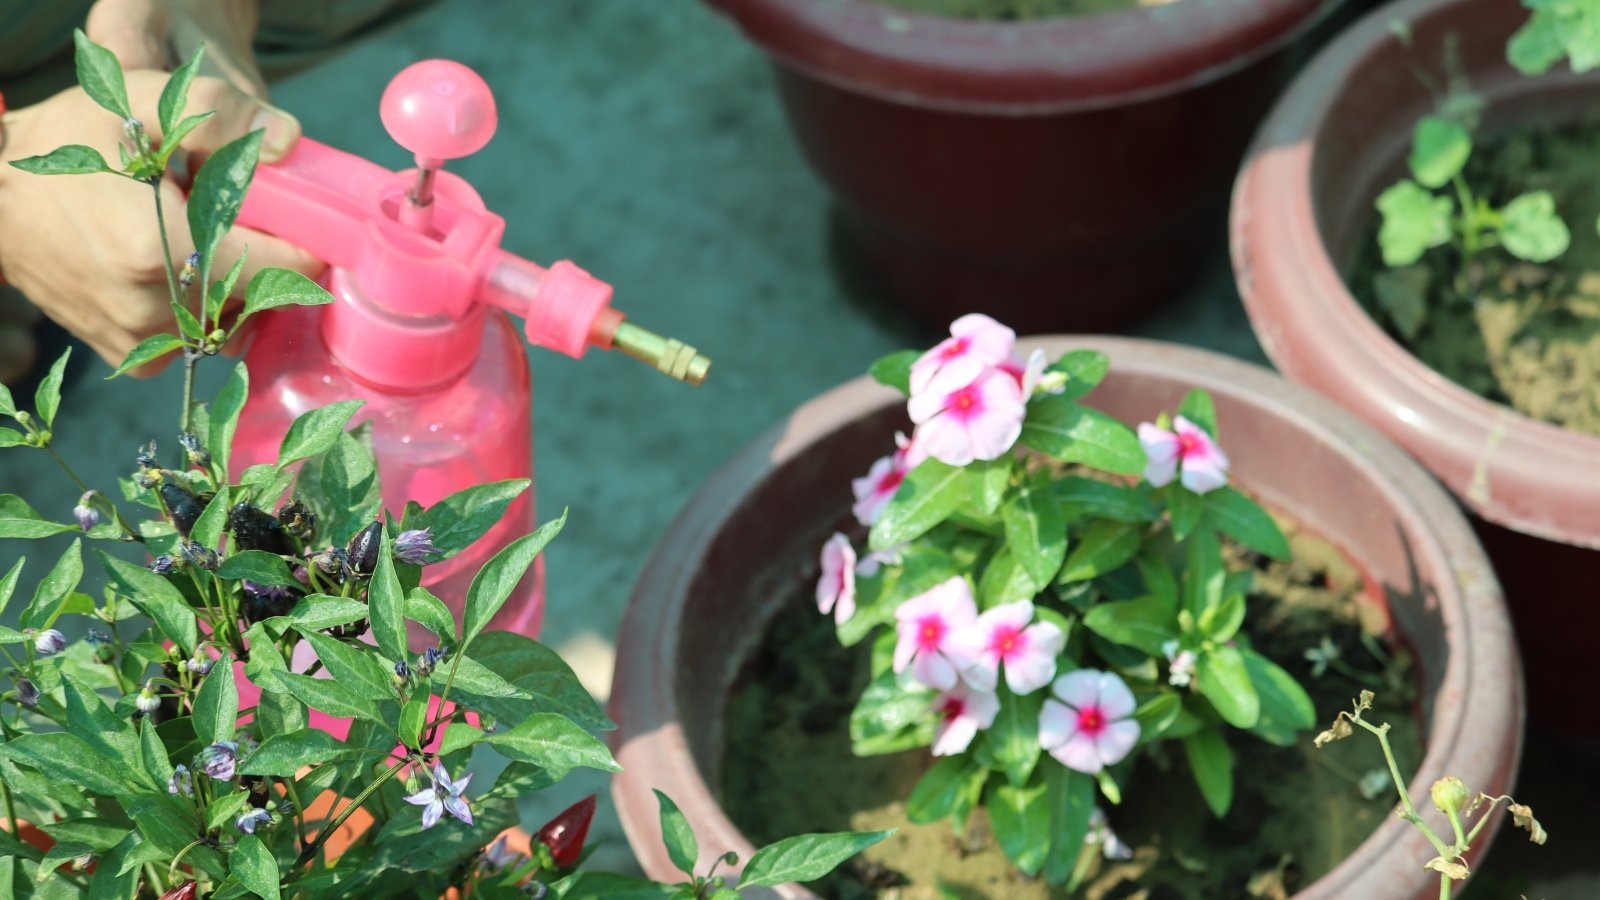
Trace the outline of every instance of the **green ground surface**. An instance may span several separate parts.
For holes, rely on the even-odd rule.
[[[672,383],[619,356],[592,354],[580,361],[532,350],[538,505],[546,516],[571,506],[570,524],[547,555],[549,606],[543,640],[579,656],[578,667],[599,694],[609,685],[609,646],[646,553],[699,484],[725,459],[804,400],[863,371],[868,361],[889,350],[932,343],[936,336],[864,290],[837,247],[829,198],[789,138],[764,59],[702,5],[684,0],[449,0],[274,88],[274,101],[300,116],[308,135],[399,169],[410,162],[377,121],[378,100],[390,75],[416,59],[448,56],[478,69],[496,90],[502,120],[498,136],[483,152],[455,166],[507,220],[507,247],[539,261],[571,258],[616,286],[618,305],[642,323],[683,337],[717,358],[710,382],[699,390]],[[1520,797],[1539,811],[1554,838],[1539,855],[1522,853],[1509,832],[1484,872],[1510,879],[1468,897],[1600,897],[1595,865],[1579,848],[1587,831],[1572,779],[1594,784],[1595,748],[1545,742]],[[108,369],[81,349],[58,430],[60,450],[83,472],[122,471],[148,433],[176,420],[177,372],[147,382],[101,381]],[[1168,309],[1131,329],[1136,334],[1199,345],[1264,362],[1234,292],[1220,225],[1212,236],[1214,261]],[[77,498],[43,455],[10,451],[0,458],[0,482],[52,517],[64,518]],[[581,773],[525,804],[525,822],[534,826],[585,793],[606,790],[602,776]],[[594,834],[607,840],[596,866],[633,866],[608,798],[603,798]],[[204,378],[199,397],[213,394],[226,367],[216,364]],[[1556,872],[1570,865],[1570,874],[1526,885],[1523,871]],[[23,543],[0,541],[0,561],[28,552]],[[47,554],[33,550],[35,579]]]

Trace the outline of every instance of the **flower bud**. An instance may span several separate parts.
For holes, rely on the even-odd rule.
[[[152,682],[146,682],[135,700],[135,706],[140,713],[147,715],[154,713],[160,707],[161,699],[154,690]]]
[[[39,688],[28,678],[18,678],[15,683],[18,702],[23,706],[29,708],[36,708],[40,698]]]
[[[187,766],[180,764],[175,766],[172,774],[169,778],[168,787],[169,794],[188,796],[192,795],[192,776]]]
[[[214,571],[219,565],[218,553],[196,542],[186,540],[181,543],[179,549],[182,556],[187,563],[203,570]]]
[[[314,537],[316,525],[316,517],[308,507],[296,500],[285,503],[278,508],[277,517],[285,530],[302,541],[309,541]]]
[[[199,252],[194,252],[189,255],[180,271],[178,278],[180,286],[185,289],[191,286],[198,274],[198,267],[200,256]]]
[[[52,655],[64,649],[67,643],[65,636],[58,629],[48,628],[34,634],[34,643],[35,651],[41,656],[47,656]]]
[[[214,660],[197,652],[197,655],[187,660],[185,664],[186,669],[190,672],[197,675],[202,676],[209,674],[215,663]]]
[[[192,465],[204,468],[210,465],[211,457],[195,434],[191,432],[185,432],[178,438],[185,452],[188,462]]]
[[[76,522],[83,530],[88,531],[100,522],[100,514],[92,505],[93,499],[97,492],[91,490],[82,494],[78,503],[74,508],[73,512]]]
[[[1448,815],[1455,816],[1470,797],[1468,789],[1460,779],[1453,776],[1446,776],[1434,782],[1430,789],[1431,799],[1438,810]]]
[[[375,520],[355,535],[348,544],[347,551],[351,568],[359,575],[371,575],[375,570],[381,545],[382,522]]]
[[[159,575],[167,575],[172,574],[178,570],[180,562],[170,555],[164,554],[156,557],[149,565],[149,569]]]

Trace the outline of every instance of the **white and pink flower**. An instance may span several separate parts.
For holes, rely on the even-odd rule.
[[[856,501],[851,510],[861,524],[870,527],[877,521],[905,478],[927,456],[911,440],[897,433],[896,438],[897,448],[895,452],[874,462],[866,476],[852,480],[852,488]]]
[[[995,693],[974,690],[960,681],[953,688],[940,694],[932,703],[932,710],[938,717],[932,751],[933,756],[955,755],[966,751],[979,731],[990,728],[999,710],[999,701]]]
[[[964,629],[977,621],[977,609],[970,587],[964,578],[956,576],[925,592],[902,602],[896,611],[897,639],[893,660],[893,671],[900,673],[911,667],[913,677],[923,685],[942,691],[950,691],[956,687],[959,671],[969,661],[960,655],[954,639]]]
[[[855,597],[856,554],[847,537],[836,532],[824,545],[821,554],[821,574],[816,589],[816,598],[819,611],[824,614],[833,612],[837,623],[843,623],[853,616],[856,608]]]
[[[1203,494],[1225,485],[1228,480],[1229,459],[1214,440],[1204,429],[1181,415],[1174,418],[1172,431],[1167,430],[1150,423],[1141,423],[1138,427],[1138,437],[1149,460],[1143,477],[1154,487],[1162,487],[1170,483],[1181,466],[1181,482],[1184,487],[1198,494]]]
[[[1032,397],[1038,391],[1049,393],[1060,393],[1064,390],[1065,384],[1045,384],[1045,373],[1047,366],[1047,358],[1044,350],[1036,347],[1025,361],[1014,355],[997,367],[1011,376],[1017,381],[1025,400]]]
[[[913,396],[931,391],[944,394],[971,383],[987,369],[1005,363],[1011,356],[1015,341],[1015,331],[982,314],[968,314],[956,320],[950,327],[951,336],[920,356],[911,366],[909,382],[910,392]]]
[[[913,394],[908,404],[911,419],[918,425],[914,440],[929,455],[949,465],[964,466],[975,460],[994,460],[1008,452],[1020,436],[1026,412],[1025,399],[1018,381],[1000,369],[990,368],[981,372],[971,382],[945,390],[936,384],[928,390]]]
[[[1056,624],[1044,621],[1031,624],[1036,610],[1030,600],[1022,600],[993,608],[981,614],[973,625],[956,636],[955,645],[958,654],[971,661],[961,670],[962,679],[981,691],[995,691],[1001,664],[1004,663],[1006,682],[1011,691],[1020,697],[1048,685],[1056,673],[1057,659],[1065,645],[1065,635]]]
[[[1134,749],[1140,734],[1140,724],[1132,718],[1136,705],[1133,695],[1121,678],[1112,673],[1082,668],[1055,679],[1052,689],[1056,699],[1046,699],[1040,714],[1039,739],[1041,746],[1066,767],[1092,775],[1124,759]]]

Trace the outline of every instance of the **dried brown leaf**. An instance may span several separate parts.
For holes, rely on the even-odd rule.
[[[1468,867],[1461,862],[1447,860],[1442,857],[1436,857],[1425,864],[1425,868],[1436,871],[1453,880],[1461,880],[1466,878],[1469,873]]]
[[[1513,818],[1515,826],[1527,830],[1533,843],[1543,845],[1547,839],[1547,834],[1541,825],[1534,817],[1530,807],[1523,804],[1513,803],[1507,808]]]

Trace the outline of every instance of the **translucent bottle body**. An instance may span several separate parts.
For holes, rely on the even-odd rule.
[[[259,317],[246,358],[251,380],[249,399],[239,419],[232,462],[235,477],[250,465],[275,462],[281,439],[294,419],[306,411],[342,400],[365,400],[351,423],[369,422],[385,509],[398,518],[409,499],[428,507],[460,489],[487,482],[532,477],[529,375],[522,337],[507,317],[497,310],[481,311],[481,336],[476,357],[462,374],[434,388],[407,392],[389,391],[356,378],[331,355],[321,333],[328,310],[316,307],[287,307]],[[509,506],[493,529],[451,559],[425,567],[422,582],[452,609],[459,620],[472,577],[494,553],[536,526],[531,488]],[[543,562],[540,558],[489,626],[537,637],[543,614]],[[336,271],[328,281],[338,303],[365,303],[358,290]],[[410,637],[413,651],[434,643],[425,632],[414,628]],[[475,327],[470,323],[438,323],[440,328]]]

